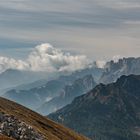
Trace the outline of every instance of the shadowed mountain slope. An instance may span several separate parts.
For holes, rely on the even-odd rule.
[[[118,79],[116,83],[108,84],[109,85],[100,84],[88,93],[79,97],[78,97],[69,105],[61,109],[54,113],[49,115],[50,118],[71,128],[78,132],[79,132],[93,139],[98,140],[139,140],[140,138],[140,76],[131,75],[129,76],[122,76],[122,77]]]

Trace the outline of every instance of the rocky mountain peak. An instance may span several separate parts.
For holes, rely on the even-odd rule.
[[[105,69],[103,74],[100,79],[100,82],[107,83],[115,82],[120,76],[124,75],[128,75],[132,74],[139,75],[140,73],[140,58],[135,58],[131,57],[133,58],[129,57],[131,58],[126,58],[120,59],[116,62],[113,61],[113,60],[109,62],[107,62],[106,66],[105,64]]]
[[[117,82],[106,85],[102,84],[97,85],[95,88],[86,94],[76,98],[71,104],[61,109],[54,113],[49,115],[50,118],[67,126],[91,138],[91,139],[102,140],[139,140],[140,138],[139,133],[140,135],[140,131],[138,131],[140,127],[140,108],[139,110],[140,104],[140,76],[132,75],[128,76],[121,76],[117,81]],[[137,133],[134,132],[135,128],[137,128]]]

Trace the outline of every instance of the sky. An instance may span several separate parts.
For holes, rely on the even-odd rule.
[[[85,55],[94,60],[107,60],[112,58],[115,56],[124,56],[126,57],[133,56],[137,57],[140,56],[140,0],[0,0],[0,56],[10,57],[16,59],[25,59],[35,47],[41,44],[46,43],[50,43],[54,47],[73,54]]]

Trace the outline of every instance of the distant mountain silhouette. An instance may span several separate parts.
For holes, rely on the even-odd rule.
[[[93,75],[87,75],[82,78],[78,79],[71,84],[70,85],[66,85],[61,92],[60,95],[57,96],[48,101],[47,101],[36,110],[42,114],[46,115],[59,109],[65,106],[66,105],[71,103],[74,98],[79,96],[89,91],[95,87],[96,85],[96,84],[92,76]]]
[[[86,76],[89,75],[94,76],[99,79],[102,73],[102,69],[96,68],[88,68],[80,71],[77,71],[71,74],[63,76],[60,76],[60,77],[53,80],[48,81],[47,80],[45,85],[45,80],[40,80],[33,83],[28,84],[19,86],[13,89],[9,90],[4,94],[3,93],[3,97],[9,99],[25,106],[33,110],[43,113],[47,114],[53,111],[56,105],[55,103],[54,106],[49,109],[46,109],[45,104],[46,103],[54,98],[55,99],[51,102],[53,103],[56,99],[58,100],[57,96],[61,98],[64,91],[70,87],[69,85],[72,85],[76,80],[81,79]],[[69,100],[67,96],[67,100],[68,101],[64,102],[56,107],[56,109],[61,107],[71,102],[73,98],[82,94],[84,94],[84,92],[87,92],[87,89],[92,89],[87,87],[86,89],[82,89],[82,91],[80,90],[76,95],[76,91],[77,89],[75,87],[75,96],[73,93],[73,97],[69,98]],[[35,83],[38,86],[34,86]],[[93,83],[95,87],[95,82]],[[84,83],[84,78],[83,81]],[[34,88],[29,88],[32,87]],[[48,111],[43,111],[46,110]],[[90,82],[89,84],[91,84]],[[81,88],[83,88],[82,86]]]

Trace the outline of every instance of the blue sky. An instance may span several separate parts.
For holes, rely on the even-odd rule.
[[[129,56],[139,56],[140,52],[140,0],[1,0],[0,3],[0,55],[8,56],[16,58],[24,58],[31,50],[35,46],[44,43],[48,42],[57,48],[74,53],[80,54],[84,54],[95,60],[98,59],[111,59],[114,55]]]

